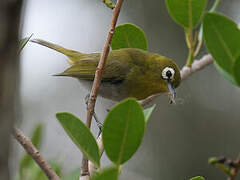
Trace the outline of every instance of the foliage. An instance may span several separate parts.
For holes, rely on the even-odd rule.
[[[239,73],[240,65],[239,67],[240,45],[240,31],[235,23],[230,19],[220,14],[214,13],[207,13],[204,18],[203,23],[203,29],[204,37],[206,44],[207,48],[214,58],[217,66],[220,71],[219,72],[227,79],[234,84],[240,86],[240,78]]]
[[[108,167],[102,170],[97,171],[93,177],[92,176],[91,180],[117,180],[118,178],[118,168],[114,166],[110,167]]]
[[[120,165],[124,163],[129,160],[138,149],[143,137],[145,129],[145,124],[149,118],[155,106],[151,107],[144,112],[142,108],[135,99],[130,98],[121,102],[112,108],[105,120],[103,126],[103,142],[106,153],[108,157],[112,162],[116,164],[117,172],[120,167]],[[78,118],[73,115],[69,113],[57,113],[57,117],[59,121],[69,136],[90,160],[99,165],[97,162],[99,157],[95,152],[99,153],[98,148],[91,132]],[[114,168],[110,170],[108,168],[104,168],[100,170],[100,173],[93,179],[101,179],[110,176],[110,177],[114,176]]]
[[[107,157],[114,163],[111,167],[103,168],[100,165],[100,155],[97,143],[91,131],[86,127],[84,123],[71,113],[64,112],[55,114],[58,120],[71,139],[83,153],[87,158],[100,168],[91,179],[94,180],[111,180],[118,179],[121,169],[121,165],[127,162],[137,151],[142,141],[144,134],[146,125],[156,105],[144,110],[135,99],[129,98],[114,106],[108,114],[103,124],[103,128],[102,132],[103,142]],[[235,85],[240,86],[240,32],[237,24],[227,17],[223,15],[214,12],[219,4],[220,0],[216,0],[210,11],[204,15],[207,1],[205,0],[165,0],[168,11],[170,15],[177,23],[183,27],[185,33],[187,45],[189,49],[189,54],[187,60],[187,66],[191,66],[201,47],[203,38],[204,38],[209,53],[214,57],[217,70],[227,79]],[[144,31],[134,24],[127,23],[117,26],[114,33],[111,44],[111,49],[131,48],[148,49],[148,43]],[[36,179],[40,176],[38,170],[35,170],[36,166],[27,154],[21,160],[20,171],[20,177],[24,177],[25,169],[31,168],[34,174],[31,178]],[[40,146],[39,142],[41,138],[41,126],[34,131],[33,141],[36,146]],[[79,168],[70,175],[63,178],[65,180],[74,180],[78,178],[79,174]],[[212,160],[213,164],[230,174],[230,168]],[[24,47],[31,37],[23,39],[20,44],[20,51]],[[103,2],[110,8],[114,8],[114,4],[109,0]],[[205,180],[200,176],[189,179],[192,180]],[[55,164],[55,168],[60,173],[60,167]]]
[[[131,158],[138,148],[141,142],[145,129],[145,120],[143,110],[142,108],[135,99],[126,99],[118,104],[114,107],[112,109],[108,114],[104,122],[103,129],[102,135],[103,133],[103,142],[106,153],[110,160],[117,165],[123,164],[124,163]]]
[[[30,36],[20,40],[19,45],[18,53],[20,53],[25,46],[29,41],[33,35],[33,34]]]
[[[100,165],[100,155],[98,146],[96,141],[94,137],[87,126],[80,120],[77,117],[70,113],[66,113],[64,112],[62,113],[57,113],[56,116],[62,126],[68,134],[69,136],[72,140],[78,147],[83,153],[85,156],[99,167]]]
[[[150,118],[151,115],[156,106],[157,105],[153,105],[153,106],[146,109],[144,109],[143,113],[144,111],[144,113],[146,124]]]
[[[201,176],[197,176],[190,179],[191,180],[203,180],[205,179]]]
[[[112,39],[111,46],[113,50],[124,48],[138,48],[143,50],[147,50],[147,40],[143,30],[137,26],[133,24],[127,23],[128,24],[123,24],[116,27],[115,30],[114,34]]]
[[[200,20],[203,15],[204,10],[206,6],[206,0],[166,0],[166,3],[169,13],[176,22],[182,26],[187,29],[190,28],[194,28],[199,24]]]

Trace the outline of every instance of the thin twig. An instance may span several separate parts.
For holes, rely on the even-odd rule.
[[[103,52],[101,55],[100,62],[99,60],[98,66],[95,73],[95,76],[92,88],[90,95],[90,97],[87,109],[88,109],[87,114],[87,119],[86,124],[90,129],[92,117],[94,112],[94,109],[98,92],[100,87],[102,77],[102,73],[109,51],[110,45],[115,28],[120,11],[123,1],[124,0],[118,0],[115,9],[114,7],[113,15],[111,23],[109,33],[108,31],[108,36],[104,46]],[[81,178],[84,179],[88,179],[89,175],[88,162],[87,158],[83,156],[81,170],[82,168],[81,177],[79,178],[86,176],[86,178]]]
[[[47,162],[47,161],[44,160],[40,153],[32,143],[30,138],[27,137],[23,135],[22,131],[15,127],[14,126],[13,133],[13,134],[17,141],[22,145],[25,150],[33,159],[38,165],[42,170],[48,178],[50,180],[60,180],[60,179],[56,173]]]
[[[240,169],[240,152],[235,162],[236,165],[237,166],[232,169],[232,174],[234,174],[227,179],[229,180],[235,180],[236,177]]]
[[[203,40],[201,40],[203,39],[199,40],[195,50],[194,53],[194,57],[196,57],[199,53],[201,49]]]

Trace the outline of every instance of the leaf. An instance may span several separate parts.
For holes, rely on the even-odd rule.
[[[76,169],[67,175],[65,175],[65,176],[60,179],[62,180],[79,180],[80,174],[81,176],[81,172],[80,168],[78,168]]]
[[[38,149],[40,149],[41,142],[42,138],[42,133],[43,129],[42,124],[38,124],[33,131],[33,134],[31,140],[34,146]],[[33,163],[32,157],[27,154],[25,154],[20,161],[20,165],[19,169],[20,171],[20,175],[24,174],[23,173],[23,169],[28,167],[31,163]]]
[[[240,31],[238,28],[236,23],[235,23],[230,19],[222,15],[215,13],[207,13],[204,18],[203,23],[203,30],[205,42],[209,52],[211,53],[215,60],[217,64],[220,68],[217,68],[222,75],[229,80],[234,84],[236,84],[233,75],[233,70],[234,64],[236,60],[240,54]]]
[[[169,13],[176,22],[185,28],[194,28],[198,25],[203,14],[204,10],[206,6],[206,0],[165,0],[168,10]]]
[[[133,24],[127,23],[128,24],[123,24],[116,27],[114,33],[111,43],[111,47],[113,51],[114,50],[124,48],[136,48],[144,50],[146,50],[148,49],[147,40],[143,30],[137,26]]]
[[[215,62],[214,64],[216,68],[223,77],[229,81],[234,85],[237,85],[237,83],[232,75],[227,72],[223,69]]]
[[[145,120],[142,107],[139,104],[135,99],[130,98],[121,102],[114,107],[108,114],[105,121],[104,121],[102,134],[104,147],[107,155],[111,161],[118,165],[122,164],[131,158],[132,156],[137,150],[142,140],[144,134],[145,128]]]
[[[214,157],[210,157],[212,158],[209,158],[208,163],[215,166],[217,168],[218,168],[229,176],[233,176],[233,174],[230,167],[226,164],[223,163],[225,162],[219,162],[219,158]]]
[[[47,176],[45,174],[39,166],[34,162],[32,164],[25,169],[24,170],[24,174],[19,177],[19,180],[48,180]],[[60,165],[57,162],[51,161],[49,163],[52,168],[57,174],[57,175],[61,176],[61,169]]]
[[[234,65],[233,70],[234,78],[238,85],[239,87],[240,85],[240,57],[238,57],[235,62]]]
[[[31,36],[25,38],[20,40],[19,45],[18,53],[20,53],[25,46],[31,38],[33,35],[32,33]]]
[[[215,12],[217,8],[221,1],[222,0],[215,0],[215,1],[213,5],[209,11],[210,12]],[[199,41],[202,40],[203,34],[203,25],[202,23],[198,34],[198,39]]]
[[[33,135],[31,139],[34,146],[38,149],[40,148],[40,145],[42,140],[42,136],[43,128],[42,124],[38,124],[35,129],[33,133]]]
[[[106,168],[96,172],[95,176],[92,177],[91,180],[117,180],[118,178],[118,171],[117,167],[110,167]]]
[[[78,147],[83,153],[87,158],[99,167],[100,165],[100,154],[98,146],[96,141],[94,137],[90,131],[88,127],[86,127],[86,125],[75,116],[72,114],[67,112],[63,112],[61,113],[57,113],[56,116],[59,121],[64,129],[72,140]]]
[[[57,161],[50,161],[49,164],[56,173],[57,175],[61,177],[62,175],[62,169],[60,163]]]
[[[207,13],[204,18],[203,23],[203,30],[204,36],[206,43],[207,48],[214,58],[219,66],[230,74],[232,74],[232,70],[233,64],[237,57],[239,56],[240,52],[240,32],[236,24],[230,19],[222,15],[214,13]]]
[[[197,176],[190,179],[191,180],[203,180],[205,179],[201,176]]]
[[[110,1],[112,0],[102,0],[102,1],[108,8],[113,9],[115,8],[115,4]]]
[[[145,121],[147,123],[152,113],[156,106],[156,105],[155,103],[152,107],[145,109],[144,109],[143,113],[144,111]]]

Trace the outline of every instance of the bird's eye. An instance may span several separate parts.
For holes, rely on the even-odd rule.
[[[163,79],[172,79],[174,77],[175,71],[173,68],[169,67],[165,67],[162,71],[162,75]]]

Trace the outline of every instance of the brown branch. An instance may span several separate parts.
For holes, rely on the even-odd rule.
[[[181,69],[180,74],[181,72],[181,79],[184,80],[193,73],[199,71],[207,66],[212,63],[213,63],[213,59],[211,55],[207,54],[208,55],[204,55],[200,60],[194,60],[191,67],[185,66]],[[143,106],[147,105],[149,103],[154,100],[154,99],[160,95],[161,94],[155,94],[150,96],[145,99],[139,101],[139,103]]]
[[[180,72],[181,74],[181,79],[183,80],[185,79],[193,73],[198,71],[213,63],[213,59],[211,55],[210,54],[206,54],[208,55],[204,55],[200,60],[194,60],[194,62],[193,62],[191,67],[184,66],[181,70]]]
[[[17,128],[15,127],[13,130],[13,134],[17,141],[22,145],[25,150],[33,159],[38,165],[42,170],[48,178],[50,180],[60,180],[60,178],[58,176],[48,163],[43,158],[40,153],[32,143],[30,139],[28,137],[24,136],[22,132]]]
[[[235,162],[234,162],[236,165],[237,166],[233,168],[231,174],[234,174],[227,179],[229,180],[235,180],[236,177],[240,169],[240,152],[239,154]]]
[[[95,77],[93,83],[92,90],[91,90],[89,102],[87,108],[88,109],[87,114],[87,119],[86,124],[90,129],[92,117],[94,112],[94,109],[98,92],[100,87],[102,76],[102,72],[108,55],[112,38],[115,28],[120,11],[123,1],[124,0],[118,0],[115,9],[114,7],[113,15],[111,23],[109,33],[108,31],[108,36],[104,46],[103,52],[101,55],[100,62],[99,60],[98,66],[95,73]],[[83,156],[81,170],[82,168],[81,176],[85,176],[87,177],[83,179],[88,179],[89,175],[88,162],[87,158]]]

